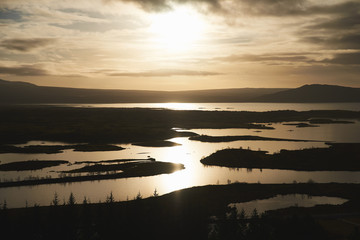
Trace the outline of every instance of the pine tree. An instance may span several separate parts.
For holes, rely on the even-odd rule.
[[[153,195],[154,197],[158,197],[159,195],[156,188],[155,189]]]
[[[106,203],[114,203],[115,202],[112,191],[111,191],[109,196],[106,197]]]
[[[141,196],[140,190],[135,199],[137,200],[141,200],[142,198],[142,194]]]
[[[72,192],[71,192],[69,197],[68,204],[69,205],[75,205],[76,204],[76,200]]]
[[[54,198],[51,203],[53,206],[58,206],[59,205],[59,201],[57,192],[54,193]]]

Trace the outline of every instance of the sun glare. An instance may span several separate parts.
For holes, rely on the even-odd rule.
[[[170,12],[157,14],[152,16],[152,22],[150,30],[153,34],[155,42],[166,48],[170,50],[177,51],[181,51],[190,49],[194,47],[198,40],[200,40],[202,34],[204,30],[204,22],[199,14],[186,8],[178,8]]]

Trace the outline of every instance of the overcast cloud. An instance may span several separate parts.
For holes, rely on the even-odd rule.
[[[1,0],[0,5],[0,78],[19,81],[35,82],[42,85],[63,86],[79,86],[93,88],[131,88],[175,90],[201,88],[270,87],[295,87],[303,84],[316,83],[327,83],[360,87],[359,73],[360,45],[360,0],[338,0],[328,1],[306,0],[80,0],[76,1],[34,0]]]

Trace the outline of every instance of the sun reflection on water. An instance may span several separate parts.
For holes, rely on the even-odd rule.
[[[197,104],[191,103],[182,103],[174,102],[171,102],[167,103],[159,103],[155,104],[156,108],[162,108],[176,110],[192,110],[197,108]]]

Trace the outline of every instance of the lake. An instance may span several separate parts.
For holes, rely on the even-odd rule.
[[[9,208],[24,207],[27,203],[30,207],[35,204],[49,205],[56,191],[60,200],[67,199],[71,192],[75,195],[77,202],[81,203],[85,196],[92,202],[105,201],[107,195],[112,192],[116,201],[122,200],[133,199],[140,193],[143,197],[149,197],[156,191],[161,195],[180,189],[211,184],[226,184],[235,182],[262,183],[286,183],[314,181],[321,183],[331,182],[348,183],[360,183],[360,172],[331,171],[299,171],[260,169],[231,169],[223,167],[209,167],[201,164],[200,159],[218,150],[226,148],[249,148],[255,150],[265,150],[271,153],[286,149],[298,149],[316,147],[328,147],[323,141],[344,142],[360,142],[360,122],[356,120],[355,124],[324,124],[314,128],[300,128],[282,123],[277,123],[270,125],[276,129],[258,131],[251,129],[191,129],[187,131],[214,136],[235,135],[254,135],[264,137],[311,140],[310,142],[270,141],[238,141],[223,143],[208,143],[192,141],[187,138],[174,138],[168,140],[182,144],[178,146],[157,148],[136,146],[129,144],[118,145],[127,149],[120,151],[94,152],[76,152],[72,150],[66,150],[62,153],[54,154],[0,154],[1,163],[30,160],[66,160],[72,163],[79,161],[94,161],[118,159],[134,159],[151,157],[159,161],[181,163],[185,165],[185,169],[171,174],[165,174],[156,176],[62,184],[41,185],[37,186],[4,188],[0,189],[0,203],[6,200]],[[47,176],[58,177],[57,171],[63,170],[65,166],[58,166],[36,171],[13,172],[0,172],[0,181],[23,179],[36,176],[43,177]],[[293,106],[292,110],[308,110],[316,106],[330,109],[331,104],[272,104],[272,110],[270,105],[255,103],[252,110],[244,108],[250,108],[252,104],[245,104],[242,110],[262,111],[277,110]],[[346,109],[352,108],[360,110],[359,104],[347,104],[340,103],[334,105],[333,110],[341,106]],[[235,110],[235,105],[239,108],[242,103],[221,104],[212,105],[212,109],[221,106],[225,109],[232,105],[231,110]],[[51,144],[64,144],[60,143],[31,141],[26,145]],[[76,104],[70,106],[83,107],[110,107],[102,104],[96,105],[80,105]],[[117,107],[123,107],[127,104],[121,104]],[[139,103],[135,107],[141,107]],[[81,167],[77,165],[73,168]],[[165,105],[160,104],[156,107]]]
[[[125,103],[103,104],[47,104],[53,106],[81,107],[100,108],[155,108],[175,110],[190,110],[213,111],[267,111],[290,110],[300,111],[319,110],[341,110],[360,111],[360,103],[251,103],[245,102],[247,103]]]
[[[272,198],[251,201],[247,202],[239,203],[232,203],[228,205],[231,207],[235,207],[239,214],[243,209],[246,216],[250,217],[255,208],[259,214],[265,213],[266,211],[279,209],[291,207],[295,206],[302,207],[312,207],[318,205],[340,205],[348,201],[345,199],[334,197],[316,196],[312,196],[304,194],[291,194],[289,195],[278,195]]]

